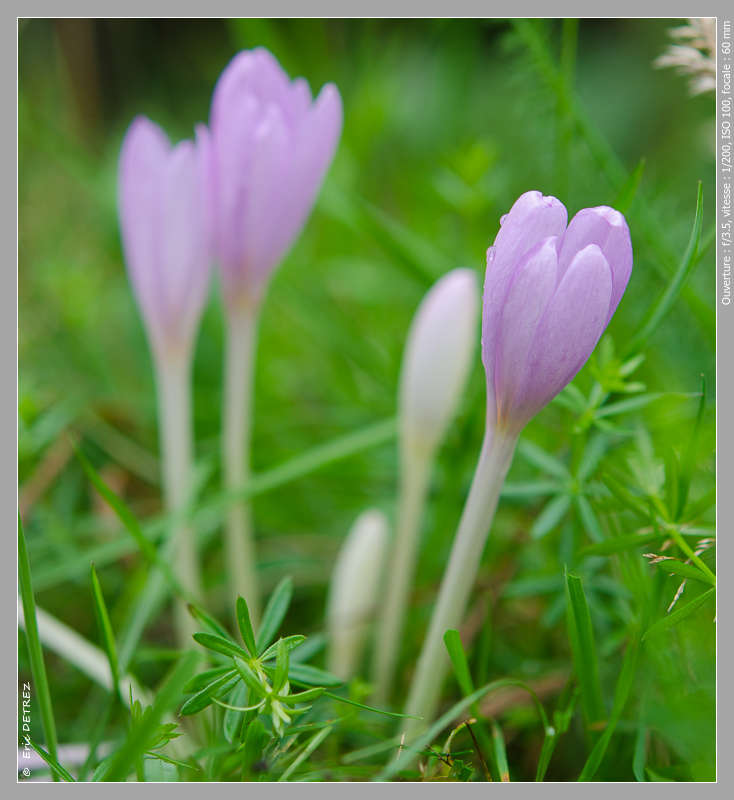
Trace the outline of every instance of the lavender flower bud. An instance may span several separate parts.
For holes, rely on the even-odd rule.
[[[302,228],[314,202],[317,192],[335,152],[342,126],[342,107],[339,92],[333,84],[326,84],[314,101],[308,85],[302,77],[291,81],[270,52],[263,48],[238,53],[224,70],[215,87],[210,114],[211,156],[209,163],[209,191],[213,210],[215,251],[221,271],[226,301],[230,307],[243,303],[252,304],[258,301],[268,279]]]
[[[140,116],[131,123],[123,142],[119,164],[119,212],[123,245],[129,276],[138,301],[152,347],[157,355],[189,352],[206,297],[210,273],[210,252],[207,228],[202,151],[190,141],[184,141],[172,148],[164,132],[147,118]]]
[[[625,290],[632,268],[632,249],[628,227],[622,213],[605,206],[581,210],[566,226],[567,212],[561,201],[532,190],[522,195],[501,222],[501,228],[488,251],[483,303],[482,356],[487,376],[488,424],[516,433],[573,379],[590,355],[609,322]]]

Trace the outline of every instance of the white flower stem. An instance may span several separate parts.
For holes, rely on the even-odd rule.
[[[258,308],[252,304],[231,309],[228,318],[226,354],[222,452],[225,488],[229,490],[241,489],[250,478],[250,453],[253,383]],[[253,623],[259,618],[260,606],[250,504],[244,499],[231,504],[228,514],[225,542],[225,549],[229,573],[230,603],[234,609],[236,597],[240,595],[246,599]]]
[[[384,588],[385,594],[381,607],[373,660],[374,701],[379,705],[387,703],[390,698],[390,690],[397,661],[405,617],[407,603],[415,572],[421,519],[427,491],[433,454],[407,444],[404,449],[402,459],[396,528]]]
[[[170,514],[184,511],[190,498],[193,475],[193,452],[191,406],[191,385],[190,380],[191,360],[189,352],[167,352],[156,359],[156,376],[158,393],[160,446],[162,462],[165,505]],[[172,534],[173,571],[183,590],[198,602],[203,596],[201,582],[199,560],[195,538],[189,526],[178,523]],[[188,648],[192,645],[191,636],[197,629],[188,612],[184,598],[177,598],[174,605],[174,621],[180,646]]]
[[[439,695],[449,664],[443,640],[446,629],[458,629],[465,611],[470,592],[473,586],[503,483],[512,459],[517,436],[504,434],[488,426],[471,487],[461,518],[430,625],[419,659],[404,713],[421,717],[421,720],[409,719],[404,722],[404,731],[408,742],[433,720],[439,700]]]

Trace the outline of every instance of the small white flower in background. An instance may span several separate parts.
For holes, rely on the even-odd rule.
[[[665,52],[654,61],[654,66],[661,68],[673,67],[681,74],[691,76],[689,87],[692,95],[700,94],[710,91],[715,91],[716,85],[716,23],[715,18],[690,18],[687,25],[670,29],[669,34],[675,41]]]
[[[376,509],[371,509],[362,513],[353,524],[341,548],[332,574],[327,612],[327,625],[329,636],[329,671],[346,681],[353,676],[359,667],[368,629],[368,624],[376,609],[382,568],[388,539],[388,523],[384,514]]]

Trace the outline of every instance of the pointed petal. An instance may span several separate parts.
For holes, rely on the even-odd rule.
[[[498,422],[512,417],[512,410],[537,329],[557,286],[558,254],[557,249],[559,242],[558,237],[549,237],[531,251],[513,274],[504,303],[497,342],[494,378]]]
[[[612,272],[612,292],[607,322],[614,313],[627,285],[633,265],[633,255],[629,230],[624,217],[621,213],[607,206],[583,209],[571,220],[562,242],[559,261],[562,276],[577,253],[589,244],[596,244],[602,251]]]
[[[513,412],[524,423],[534,415],[570,382],[589,357],[606,326],[612,287],[611,270],[599,247],[593,243],[578,253],[569,266],[547,308],[538,328],[524,372]]]
[[[157,325],[162,301],[158,264],[161,235],[159,217],[161,181],[170,147],[167,137],[159,127],[145,117],[139,116],[131,124],[123,141],[119,163],[119,193],[118,202],[122,240],[128,273],[146,324],[154,337],[158,337]]]

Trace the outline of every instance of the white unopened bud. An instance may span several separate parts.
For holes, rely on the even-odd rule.
[[[399,409],[402,445],[409,448],[417,447],[429,453],[440,443],[456,410],[468,375],[476,345],[479,296],[477,276],[470,268],[459,268],[447,273],[430,290],[421,303],[414,317],[408,336],[403,358],[399,394]]]
[[[388,536],[388,523],[384,513],[371,509],[362,513],[354,523],[338,555],[332,575],[327,612],[327,624],[329,635],[329,668],[332,673],[345,680],[351,678],[359,667],[370,619],[374,616]]]

